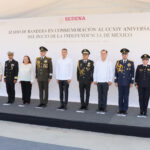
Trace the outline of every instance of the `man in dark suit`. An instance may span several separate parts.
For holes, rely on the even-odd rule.
[[[8,102],[2,105],[12,105],[10,104],[14,103],[15,99],[15,85],[17,81],[18,77],[18,63],[17,61],[13,59],[14,54],[12,52],[8,52],[8,56],[9,60],[5,62],[4,77],[4,82],[6,83],[6,87],[8,96]]]
[[[52,78],[53,69],[52,66],[52,59],[48,57],[46,57],[46,53],[48,50],[48,49],[42,46],[42,47],[38,48],[40,49],[41,57],[38,57],[36,60],[36,78],[38,82],[39,87],[40,103],[37,108],[42,108],[47,106],[48,100],[48,85],[50,81]]]
[[[88,108],[90,94],[90,90],[91,84],[93,80],[94,64],[94,62],[93,61],[88,59],[90,54],[90,51],[86,49],[82,49],[83,59],[78,61],[77,74],[77,79],[79,83],[80,96],[81,104],[80,110],[87,110]],[[84,95],[86,91],[86,97],[85,99]]]
[[[139,98],[140,110],[140,114],[136,117],[146,117],[147,115],[147,109],[150,96],[150,65],[148,64],[150,57],[148,54],[145,54],[141,56],[143,64],[139,65],[138,66],[136,70],[135,83],[135,85],[138,90]]]
[[[132,88],[134,81],[134,62],[130,60],[128,60],[128,56],[129,50],[125,48],[124,48],[120,51],[122,54],[122,60],[118,60],[115,67],[115,81],[114,81],[117,88],[118,86],[119,98],[119,110],[118,115],[126,116],[128,108],[129,96],[129,91],[131,86]]]

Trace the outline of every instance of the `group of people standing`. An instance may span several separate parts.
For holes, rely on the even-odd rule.
[[[129,49],[124,48],[120,51],[122,54],[122,59],[117,61],[115,67],[115,74],[111,61],[107,58],[108,54],[108,51],[104,49],[100,51],[100,59],[95,63],[89,59],[90,51],[87,49],[83,49],[82,52],[83,58],[78,61],[77,70],[77,80],[79,83],[79,87],[81,106],[78,112],[82,112],[88,109],[90,94],[90,89],[92,82],[97,86],[98,96],[98,108],[97,113],[105,114],[107,106],[107,98],[109,87],[113,84],[114,73],[116,78],[114,79],[115,85],[118,89],[118,99],[119,107],[118,116],[127,116],[130,89],[134,84],[138,90],[139,95],[140,113],[138,117],[147,117],[147,111],[150,94],[150,65],[148,64],[150,56],[147,53],[141,56],[142,60],[142,64],[137,66],[135,75],[134,62],[128,59]],[[17,81],[21,84],[23,104],[18,106],[23,107],[27,104],[30,104],[31,98],[32,85],[36,77],[38,83],[39,89],[40,104],[35,108],[43,108],[47,106],[48,100],[48,88],[49,83],[52,79],[53,71],[52,59],[46,56],[48,49],[43,46],[39,48],[41,56],[36,59],[36,69],[35,73],[29,56],[24,56],[22,64],[18,68],[18,62],[13,59],[14,54],[12,52],[8,52],[8,56],[9,60],[5,62],[4,73],[4,82],[6,83],[6,87],[8,95],[8,102],[3,105],[11,105],[15,100],[15,85]],[[64,47],[61,52],[61,58],[57,60],[56,69],[56,79],[59,86],[60,105],[57,110],[66,110],[68,102],[69,88],[72,79],[73,65],[72,60],[68,56],[68,50]],[[0,65],[0,81],[2,81],[2,65]]]

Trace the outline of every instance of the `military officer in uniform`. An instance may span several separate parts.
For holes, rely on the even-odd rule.
[[[14,103],[15,99],[15,85],[17,81],[18,77],[18,63],[17,61],[13,59],[14,53],[12,52],[8,52],[8,56],[9,60],[5,62],[4,75],[4,82],[6,83],[6,87],[8,96],[8,102],[2,105],[12,105],[10,104]]]
[[[132,87],[134,82],[134,62],[130,60],[128,60],[128,56],[129,50],[125,48],[124,48],[120,51],[122,54],[122,60],[118,60],[115,67],[115,86],[118,87],[119,99],[119,110],[118,115],[125,116],[126,116],[128,108],[129,94],[130,87]]]
[[[135,83],[135,85],[138,90],[139,98],[140,110],[140,114],[136,117],[146,117],[147,115],[147,109],[150,96],[150,65],[148,64],[150,57],[148,54],[145,54],[141,56],[143,64],[139,65],[138,66],[136,70]]]
[[[90,90],[91,84],[93,80],[94,64],[94,62],[93,61],[88,59],[90,54],[90,51],[86,49],[82,49],[83,59],[78,61],[77,74],[77,79],[79,83],[79,87],[80,95],[81,105],[80,110],[87,110],[88,108],[90,94]],[[86,97],[85,99],[84,95],[86,91]]]
[[[41,57],[38,57],[36,60],[36,78],[38,82],[39,88],[40,103],[37,108],[42,108],[47,106],[48,100],[48,85],[50,81],[52,78],[53,69],[52,66],[52,59],[48,57],[46,57],[46,53],[48,50],[48,49],[42,46],[39,48],[40,50]]]

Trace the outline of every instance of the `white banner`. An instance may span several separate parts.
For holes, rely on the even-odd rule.
[[[0,61],[4,67],[4,63],[7,59],[7,52],[12,50],[15,54],[15,58],[21,65],[24,55],[30,55],[33,64],[35,67],[35,60],[40,54],[39,47],[44,46],[48,48],[47,56],[52,58],[54,71],[53,79],[50,83],[49,88],[49,100],[59,100],[59,89],[55,77],[55,66],[57,59],[61,57],[61,48],[67,48],[69,53],[69,57],[73,60],[74,65],[74,69],[72,81],[70,85],[69,94],[69,101],[80,102],[79,93],[79,88],[77,80],[76,75],[77,64],[78,60],[82,58],[81,50],[85,48],[89,49],[91,53],[90,58],[96,62],[100,57],[100,49],[107,49],[108,51],[109,58],[113,63],[115,68],[115,64],[118,59],[121,59],[120,49],[124,48],[128,48],[130,51],[129,55],[129,59],[134,61],[136,66],[142,62],[140,58],[142,54],[146,53],[150,54],[150,19],[150,13],[143,13],[139,14],[115,14],[99,15],[77,16],[58,16],[54,17],[34,18],[25,19],[5,20],[0,20]],[[114,84],[109,88],[108,99],[108,104],[118,105],[118,91]],[[130,106],[138,106],[138,95],[137,91],[134,86],[130,91]],[[92,85],[91,90],[90,103],[97,103],[98,99],[97,91],[97,87],[94,85]],[[32,94],[32,98],[39,99],[38,90],[38,86],[36,82],[33,85]],[[6,96],[6,88],[3,82],[0,91],[0,96]],[[19,83],[17,83],[16,88],[16,96],[21,98],[21,89]]]

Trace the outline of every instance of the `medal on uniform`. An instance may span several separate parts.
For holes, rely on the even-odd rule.
[[[40,67],[40,61],[37,61],[37,65],[39,69]]]
[[[128,63],[127,66],[130,67],[131,67],[131,63]]]
[[[90,67],[91,64],[90,63],[89,61],[87,66]]]
[[[13,70],[14,66],[14,64],[11,64],[11,70]]]
[[[44,60],[44,63],[47,63],[47,60]]]

